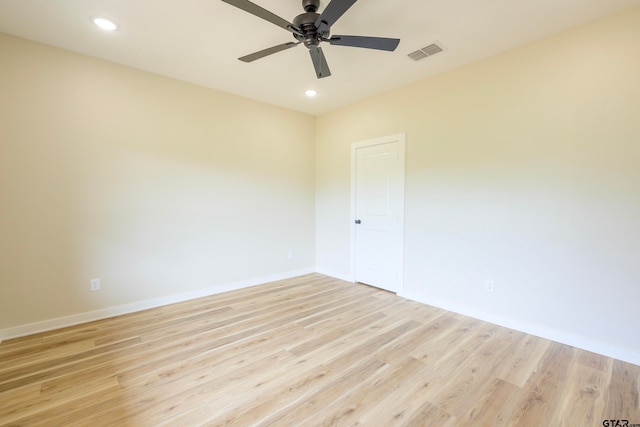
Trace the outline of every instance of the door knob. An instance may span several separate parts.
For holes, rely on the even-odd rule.
[[[355,222],[355,224],[361,224],[361,220],[360,219],[356,219]]]

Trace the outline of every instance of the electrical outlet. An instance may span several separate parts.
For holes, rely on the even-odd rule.
[[[289,250],[291,251],[288,251],[287,256],[288,259],[292,259],[293,257],[293,251]]]
[[[487,280],[485,284],[485,288],[487,292],[494,292],[494,281],[492,280]]]
[[[91,291],[97,291],[101,289],[101,285],[99,277],[95,279],[91,279],[90,283],[90,287]]]

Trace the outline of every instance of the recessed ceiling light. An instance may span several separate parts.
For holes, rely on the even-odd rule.
[[[306,91],[305,90],[305,95],[309,97],[314,97],[319,93],[315,90],[311,89]]]
[[[95,18],[93,21],[97,26],[106,31],[113,31],[117,29],[117,25],[113,22],[107,19],[103,18]]]

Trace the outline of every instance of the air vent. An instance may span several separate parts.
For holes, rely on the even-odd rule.
[[[445,51],[439,44],[433,43],[421,49],[411,53],[407,55],[412,59],[416,61],[423,59],[436,54]]]
[[[425,57],[429,56],[420,50],[413,52],[408,55],[410,58],[416,61],[422,59],[427,58]]]

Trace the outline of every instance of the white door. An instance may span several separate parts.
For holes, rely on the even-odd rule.
[[[403,217],[404,195],[404,135],[393,136],[354,144],[355,169],[354,174],[354,238],[355,242],[354,271],[355,281],[395,292],[401,291],[403,268]]]

